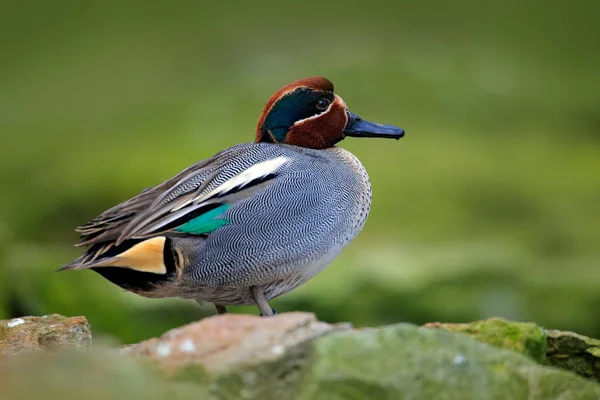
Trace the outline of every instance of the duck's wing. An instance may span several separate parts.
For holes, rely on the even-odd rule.
[[[254,194],[272,183],[281,167],[288,162],[288,158],[270,153],[263,155],[255,148],[256,144],[248,144],[235,146],[193,165],[172,178],[155,187],[147,189],[131,199],[108,210],[84,225],[76,229],[82,236],[77,246],[90,246],[86,254],[65,268],[87,268],[97,266],[99,261],[108,266],[105,259],[109,255],[113,257],[130,249],[133,243],[146,253],[158,244],[160,248],[164,243],[164,237],[187,235],[207,235],[228,222],[219,218],[231,205]],[[158,239],[151,241],[146,239],[162,237],[162,245]],[[138,245],[145,241],[144,248]]]

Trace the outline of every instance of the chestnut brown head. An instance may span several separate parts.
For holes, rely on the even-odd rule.
[[[334,94],[334,88],[332,83],[324,77],[311,77],[296,81],[284,87],[275,93],[266,104],[258,122],[256,138],[256,142],[281,143],[316,149],[325,149],[333,146],[347,136],[364,137],[377,137],[398,139],[404,136],[404,130],[394,126],[372,123],[364,120],[349,111],[342,98]]]

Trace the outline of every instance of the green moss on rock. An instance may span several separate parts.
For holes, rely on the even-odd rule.
[[[208,374],[197,365],[182,370],[168,378],[197,383],[209,388],[209,393],[217,399],[241,398],[252,399],[286,399],[309,400],[421,398],[450,399],[522,399],[543,400],[555,398],[574,399],[600,399],[600,386],[568,372],[538,364],[526,356],[482,343],[462,334],[421,328],[406,323],[383,328],[333,333],[300,344],[284,353],[280,359],[249,367],[243,365]]]
[[[524,322],[513,322],[498,318],[491,318],[486,320],[460,324],[448,323],[432,323],[424,325],[427,328],[437,328],[452,332],[464,333],[473,337],[482,342],[519,352],[528,356],[540,363],[545,363],[547,348],[547,341],[545,331],[535,324]]]
[[[569,370],[585,377],[600,381],[600,340],[590,338],[570,332],[547,330],[548,343],[547,362],[550,365]]]
[[[549,399],[554,398],[577,399],[597,399],[600,395],[600,386],[568,372],[541,366],[525,356],[481,343],[463,335],[401,324],[381,329],[359,332],[337,333],[318,339],[311,344],[312,356],[297,399],[345,399],[349,398],[374,399],[411,398],[461,399]]]
[[[425,328],[435,328],[452,332],[465,333],[482,342],[525,354],[540,363],[549,365],[570,371],[584,377],[600,381],[600,340],[589,338],[585,336],[570,332],[553,330],[545,330],[532,323],[514,322],[496,318],[486,320],[460,324],[448,323],[434,323],[426,324]]]

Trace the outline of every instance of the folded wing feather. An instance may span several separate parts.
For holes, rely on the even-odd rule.
[[[71,269],[103,267],[120,267],[158,274],[166,274],[163,254],[167,236],[175,234],[189,234],[204,235],[228,223],[222,216],[231,205],[253,195],[273,183],[279,169],[290,161],[287,157],[281,156],[257,162],[230,178],[225,178],[232,172],[226,168],[233,158],[245,157],[245,150],[231,148],[216,155],[210,159],[199,162],[159,185],[144,191],[131,199],[108,210],[76,230],[81,233],[81,239],[77,246],[90,246],[85,254],[63,269]]]
[[[260,189],[267,185],[269,180],[273,178],[276,171],[290,159],[281,156],[255,164],[210,190],[205,189],[219,177],[220,173],[212,173],[202,183],[193,196],[187,194],[183,200],[179,198],[166,204],[158,209],[151,208],[133,220],[123,230],[117,241],[117,245],[130,238],[141,238],[162,233],[161,229],[179,219],[182,223],[189,222],[184,217],[209,205],[219,204],[217,205],[230,204],[250,196]],[[212,210],[216,207],[210,207],[207,212]],[[196,212],[195,217],[200,217]]]

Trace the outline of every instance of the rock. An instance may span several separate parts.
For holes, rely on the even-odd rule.
[[[212,400],[208,393],[208,389],[194,383],[166,381],[159,378],[154,371],[139,363],[117,356],[106,348],[93,348],[85,352],[35,352],[15,357],[0,357],[0,400],[36,400],[43,399],[80,400],[84,399],[95,400],[142,400],[185,400],[189,399],[204,400]]]
[[[348,329],[349,325],[332,325],[316,320],[314,314],[294,312],[267,318],[252,315],[230,314],[210,317],[167,332],[163,336],[145,341],[138,344],[122,347],[121,353],[149,360],[168,372],[194,364],[202,366],[206,371],[219,371],[235,366],[256,365],[279,357],[290,348],[302,342],[313,339],[334,330]]]
[[[430,323],[423,326],[427,328],[443,329],[447,331],[465,333],[480,341],[499,347],[512,350],[527,355],[539,363],[553,366],[573,372],[584,377],[600,381],[600,340],[590,338],[572,332],[553,330],[546,330],[532,323],[514,322],[496,318],[486,320],[460,324],[446,323]]]
[[[600,341],[566,332],[546,331],[534,325],[494,319],[467,324],[429,324],[425,327],[398,324],[380,328],[352,329],[347,325],[333,325],[318,321],[312,313],[287,313],[268,318],[231,314],[211,317],[170,331],[160,337],[111,351],[107,348],[80,352],[43,352],[42,349],[87,349],[91,341],[89,325],[83,317],[67,318],[56,315],[0,321],[1,354],[30,353],[21,356],[0,358],[0,399],[60,398],[64,400],[87,398],[117,399],[128,398],[183,400],[200,398],[210,400],[234,398],[312,400],[412,398],[417,399],[572,399],[583,400],[600,398],[600,385],[571,372],[537,363],[546,362],[563,367],[565,360],[573,360],[567,367],[589,377],[597,378],[596,359],[599,355]]]
[[[91,329],[85,317],[73,317],[69,318],[54,314],[41,317],[26,317],[0,321],[0,356],[11,355],[46,350],[68,349],[85,350],[91,343]]]
[[[441,329],[452,332],[466,333],[480,341],[503,348],[513,350],[529,356],[536,361],[540,363],[544,362],[546,357],[547,343],[546,335],[543,329],[532,323],[507,321],[499,318],[491,318],[486,320],[469,323],[430,323],[423,326],[426,328],[432,328]]]
[[[170,378],[199,383],[211,389],[211,394],[217,398],[325,400],[346,399],[391,399],[402,398],[425,399],[540,399],[600,399],[600,385],[566,371],[540,365],[523,355],[479,342],[466,335],[400,324],[383,328],[337,332],[333,332],[290,348],[279,357],[252,366],[230,364],[226,370],[194,371],[194,367],[181,369]]]
[[[539,360],[538,347],[545,343],[543,333],[526,323],[520,335],[513,331],[506,345],[513,350],[501,349],[478,341],[464,334],[403,324],[374,329],[352,330],[319,322],[311,314],[291,313],[269,318],[241,315],[216,316],[169,332],[161,337],[121,349],[122,354],[147,361],[153,366],[158,366],[160,375],[175,382],[186,382],[201,385],[213,398],[278,399],[345,399],[422,398],[451,399],[600,399],[600,385],[566,371],[538,364],[530,357],[514,352],[520,350]],[[488,332],[482,337],[498,344],[498,339],[482,321],[472,333]],[[487,322],[500,328],[507,328],[508,321],[495,320]],[[531,339],[536,345],[527,344]]]
[[[195,399],[215,400],[239,398],[251,400],[289,399],[294,400],[387,399],[405,398],[420,399],[477,399],[544,400],[548,399],[583,400],[600,398],[600,385],[566,371],[538,364],[529,357],[480,342],[465,334],[401,324],[381,328],[353,330],[317,321],[312,314],[292,313],[269,318],[240,315],[217,316],[169,332],[161,337],[124,348],[116,353],[107,349],[93,349],[87,352],[38,352],[18,357],[0,358],[0,399],[17,399],[59,398],[66,400],[87,398],[108,399],[180,400]],[[168,355],[160,348],[168,344],[171,350]],[[188,339],[198,347],[192,352]]]
[[[547,330],[546,333],[548,342],[547,363],[551,365],[572,371],[582,376],[600,381],[600,340],[589,338],[575,333],[552,330]]]

